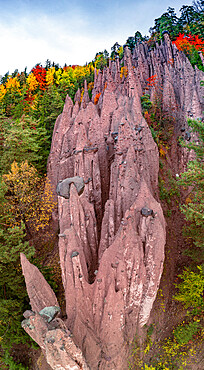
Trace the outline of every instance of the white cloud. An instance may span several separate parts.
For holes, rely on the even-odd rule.
[[[22,7],[16,8],[12,12],[7,10],[3,7],[0,16],[1,21],[0,26],[0,46],[1,50],[0,65],[0,74],[3,75],[9,70],[11,74],[16,68],[22,71],[27,66],[29,71],[35,64],[41,62],[43,65],[47,58],[61,65],[68,64],[84,64],[92,60],[97,52],[106,49],[110,51],[111,46],[117,41],[121,44],[125,43],[128,36],[133,36],[137,30],[147,34],[149,29],[154,23],[154,19],[160,16],[168,7],[166,0],[162,2],[156,0],[153,2],[150,0],[136,1],[134,0],[106,2],[96,4],[94,0],[86,3],[75,1],[69,4],[69,2],[62,2],[63,6],[58,6],[56,13],[52,2],[45,1],[46,6],[42,9],[34,8],[25,8],[26,2],[23,0],[22,3],[25,9],[22,12]],[[175,2],[178,10],[180,8],[179,4],[181,0]],[[176,0],[172,0],[172,4]],[[174,7],[174,3],[170,6]]]
[[[16,68],[22,71],[27,65],[28,71],[37,63],[43,63],[48,59],[61,65],[68,64],[84,64],[92,60],[97,52],[112,46],[115,41],[115,35],[107,38],[102,31],[101,35],[93,33],[89,35],[86,29],[88,25],[87,21],[81,17],[73,17],[66,21],[42,15],[37,17],[36,16],[22,17],[10,25],[0,24],[0,43],[2,51],[0,61],[0,74],[3,75],[9,70],[11,74]]]

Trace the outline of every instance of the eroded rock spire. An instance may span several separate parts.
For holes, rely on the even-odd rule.
[[[81,106],[77,92],[75,107],[68,97],[63,112],[56,122],[48,165],[48,175],[54,187],[62,180],[69,183],[69,197],[58,195],[58,216],[60,229],[59,240],[59,251],[63,283],[65,291],[67,320],[63,324],[72,335],[72,339],[85,356],[86,362],[91,369],[127,369],[128,349],[127,343],[132,341],[137,329],[147,323],[157,292],[163,268],[165,243],[166,239],[164,216],[160,205],[157,200],[158,188],[159,155],[157,146],[153,139],[148,125],[142,115],[140,97],[146,90],[148,80],[153,74],[153,84],[149,88],[150,95],[154,96],[157,86],[161,83],[164,106],[174,105],[178,108],[176,112],[180,120],[190,109],[197,116],[202,106],[199,89],[192,81],[198,71],[194,72],[190,70],[187,59],[173,47],[166,34],[164,43],[150,52],[145,43],[138,44],[133,53],[133,60],[129,50],[125,48],[124,64],[127,69],[127,75],[120,77],[118,61],[109,62],[109,67],[95,75],[93,102],[89,101],[86,83]],[[84,190],[80,196],[71,178],[83,178]],[[51,347],[46,345],[46,357],[50,356]],[[94,105],[94,96],[100,93],[98,103]],[[58,365],[65,368],[59,357]],[[192,92],[190,103],[188,91]]]

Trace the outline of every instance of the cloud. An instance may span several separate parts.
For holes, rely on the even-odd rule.
[[[1,47],[0,70],[1,75],[5,74],[8,70],[11,74],[17,67],[21,72],[27,66],[29,71],[35,64],[40,62],[43,64],[48,59],[61,65],[68,64],[84,64],[92,60],[97,52],[107,49],[110,53],[111,46],[117,41],[121,44],[125,43],[128,36],[133,36],[137,29],[144,34],[148,34],[148,30],[154,23],[154,19],[160,16],[167,8],[169,4],[167,0],[162,1],[156,0],[153,2],[149,0],[128,0],[124,1],[120,0],[106,1],[90,0],[86,2],[83,0],[63,0],[59,1],[47,0],[12,0],[7,2],[0,0],[0,4],[4,3],[1,8],[0,19],[0,43]],[[178,1],[172,0],[171,4],[172,8],[175,4],[179,10],[182,0]]]
[[[29,69],[39,62],[44,63],[46,59],[51,59],[56,62],[65,63],[77,63],[77,61],[72,59],[78,58],[83,64],[83,59],[80,55],[80,48],[84,46],[88,41],[87,37],[76,33],[74,24],[81,28],[83,23],[80,19],[73,22],[60,23],[60,20],[55,20],[45,15],[37,16],[22,17],[11,24],[0,24],[0,42],[1,48],[0,73],[2,74],[6,73],[9,65],[10,73],[13,69],[17,68],[21,70],[27,65]]]
[[[78,14],[73,14],[71,18],[63,19],[59,16],[56,18],[43,14],[39,15],[27,15],[11,21],[10,24],[6,23],[0,24],[0,42],[2,53],[0,64],[0,74],[4,75],[9,70],[11,74],[17,67],[21,72],[27,65],[28,71],[37,63],[43,63],[48,59],[62,65],[66,64],[84,64],[92,60],[97,52],[112,46],[116,40],[113,35],[107,38],[103,32],[99,33],[89,31],[90,26],[86,18]]]

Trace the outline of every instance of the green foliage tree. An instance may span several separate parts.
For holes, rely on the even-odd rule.
[[[44,129],[44,134],[46,138],[47,135],[47,139],[44,144],[44,148],[48,151],[50,150],[50,147],[54,125],[57,118],[62,111],[66,94],[70,93],[69,88],[64,84],[60,84],[60,88],[58,90],[55,85],[50,85],[43,95],[40,96],[37,102],[36,109],[32,113],[33,118],[38,121],[38,125],[41,129]],[[64,95],[62,98],[61,94],[62,90]]]
[[[44,172],[46,168],[47,159],[49,151],[50,138],[47,134],[46,128],[40,127],[39,122],[28,116],[23,116],[19,119],[14,120],[1,115],[0,120],[1,135],[0,140],[0,152],[1,156],[0,161],[0,173],[6,173],[10,168],[11,164],[14,160],[19,163],[26,160],[30,163],[36,166],[39,171]]]
[[[7,82],[9,74],[9,70],[1,79],[1,83],[3,84]]]
[[[185,27],[186,25],[190,25],[190,23],[195,21],[195,19],[198,19],[197,14],[198,14],[195,10],[193,6],[191,6],[183,5],[180,10],[181,14],[180,19],[181,24]]]
[[[138,31],[136,31],[135,34],[134,39],[135,37],[135,43],[137,43],[144,40],[146,38],[144,37],[143,37],[141,33]]]
[[[174,40],[180,33],[184,33],[186,36],[190,33],[193,35],[198,35],[202,36],[204,33],[204,4],[203,0],[199,1],[194,1],[192,6],[183,5],[180,10],[181,14],[180,17],[177,17],[174,8],[169,7],[166,12],[162,14],[159,18],[155,19],[153,28],[152,26],[149,31],[151,35],[150,40],[160,41],[162,38],[162,34],[164,31],[168,31],[172,40]]]
[[[11,370],[28,370],[28,367],[20,363],[16,363],[13,359],[8,350],[5,350],[3,358],[1,356],[0,360],[0,364],[1,366],[6,365],[6,367],[3,367],[2,370],[10,368],[8,369]]]
[[[157,36],[158,34],[158,39],[160,39],[162,38],[162,34],[164,31],[168,31],[171,37],[172,38],[173,38],[177,35],[179,31],[177,27],[178,18],[177,17],[174,8],[169,7],[167,10],[167,12],[163,13],[162,16],[156,19],[155,20],[155,25],[151,30],[152,32],[156,32]]]
[[[21,105],[22,96],[20,92],[20,91],[11,90],[6,92],[2,106],[3,109],[8,117],[11,116],[17,116],[19,113],[20,110],[22,113],[22,103]]]
[[[115,56],[118,55],[118,52],[121,46],[117,41],[111,48],[111,56],[110,54],[111,59],[114,59]]]
[[[204,10],[204,0],[194,0],[193,2],[193,6],[196,11],[199,12],[200,12]]]
[[[126,40],[126,44],[131,51],[131,53],[132,53],[135,47],[135,38],[131,36],[127,38],[129,39]]]
[[[20,264],[20,252],[25,253],[28,258],[34,255],[34,250],[33,246],[30,246],[28,241],[25,241],[25,226],[22,222],[19,226],[9,226],[9,212],[8,214],[9,205],[5,195],[7,188],[4,183],[0,182],[0,340],[0,344],[3,349],[11,349],[14,343],[25,343],[29,342],[29,338],[22,329],[20,323],[22,319],[22,314],[28,304],[28,300]]]
[[[203,260],[203,253],[204,241],[203,239],[204,231],[204,166],[203,157],[204,159],[204,123],[200,120],[188,120],[188,124],[192,129],[192,131],[197,133],[199,138],[199,144],[195,142],[188,144],[182,143],[182,145],[195,152],[195,159],[189,162],[187,171],[181,174],[181,177],[178,184],[190,189],[190,192],[186,200],[186,204],[181,205],[181,210],[185,217],[188,225],[185,229],[185,235],[193,241],[194,245],[193,255],[197,249],[197,254],[198,262]]]
[[[103,68],[107,66],[108,62],[109,54],[106,49],[102,52],[98,52],[95,57],[94,62],[94,66],[98,69],[103,70]]]

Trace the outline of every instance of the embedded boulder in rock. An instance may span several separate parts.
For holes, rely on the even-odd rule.
[[[95,369],[97,359],[101,369],[111,367],[117,369],[123,369],[126,365],[128,349],[123,339],[131,340],[134,336],[138,325],[142,326],[147,322],[156,294],[163,267],[165,236],[165,224],[161,207],[155,200],[149,191],[146,182],[142,180],[137,199],[126,212],[113,242],[103,253],[94,283],[90,285],[87,280],[87,271],[83,256],[83,251],[78,245],[78,254],[72,257],[72,247],[77,248],[76,237],[79,241],[75,230],[71,228],[65,231],[66,238],[60,238],[60,249],[61,257],[66,256],[62,265],[62,273],[66,296],[67,308],[67,325],[73,333],[75,339],[80,347],[86,349],[86,358],[91,368]],[[146,217],[141,214],[141,209],[145,206],[153,209],[155,215]],[[92,328],[97,328],[96,332]]]
[[[73,182],[77,190],[79,196],[80,195],[83,193],[84,187],[84,182],[83,178],[79,176],[74,176],[76,177],[69,178],[59,181],[56,191],[58,195],[65,198],[65,199],[69,199],[70,195],[70,186]]]
[[[81,351],[74,343],[71,337],[71,334],[63,322],[60,318],[54,319],[50,323],[41,315],[37,313],[32,313],[34,314],[22,322],[22,327],[41,348],[45,356],[47,362],[51,367],[53,369],[59,369],[64,370],[68,369],[79,370],[88,370],[89,368],[83,356]]]
[[[47,307],[43,308],[40,312],[39,310],[39,314],[43,317],[49,322],[51,322],[57,315],[60,311],[60,308],[57,306],[49,306],[51,307]]]
[[[51,366],[52,369],[71,369],[75,370],[80,369],[88,370],[89,368],[82,354],[81,350],[77,347],[72,338],[72,335],[63,321],[57,316],[60,312],[60,309],[54,293],[37,267],[30,263],[27,259],[24,254],[21,254],[21,263],[32,310],[27,310],[24,314],[25,320],[22,321],[22,327],[41,348],[46,358],[47,363]],[[50,306],[53,302],[54,306]]]
[[[96,76],[94,93],[102,92],[97,106],[87,100],[81,106],[77,114],[73,112],[67,120],[67,127],[59,145],[61,151],[49,157],[48,174],[50,178],[66,179],[76,175],[84,179],[84,192],[79,196],[73,182],[70,186],[68,203],[61,192],[58,196],[58,213],[60,230],[59,239],[59,250],[63,284],[65,292],[67,320],[66,325],[73,335],[74,341],[82,350],[91,369],[127,369],[128,349],[127,342],[132,341],[137,329],[147,323],[157,292],[163,268],[165,237],[165,223],[161,206],[156,200],[158,189],[159,156],[157,146],[153,139],[149,128],[141,112],[140,93],[140,86],[132,65],[131,54],[126,50],[126,63],[128,67],[128,76],[121,81],[119,75],[119,63],[112,62],[109,69]],[[59,157],[58,165],[54,168],[51,162]],[[55,133],[51,147],[55,147]]]

